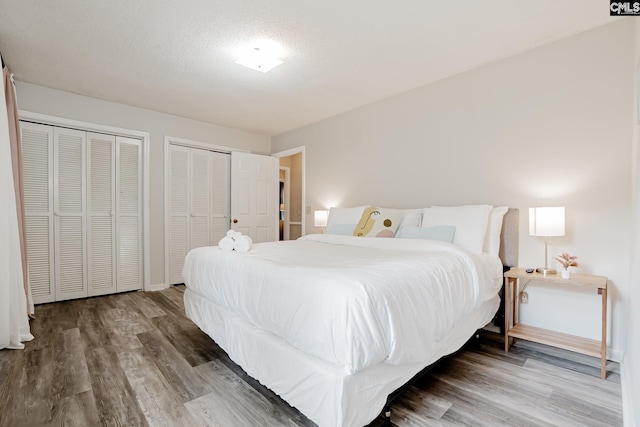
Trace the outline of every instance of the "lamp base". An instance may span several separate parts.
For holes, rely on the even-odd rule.
[[[545,277],[546,275],[557,274],[557,272],[555,269],[545,268],[537,268],[535,272],[542,273]]]

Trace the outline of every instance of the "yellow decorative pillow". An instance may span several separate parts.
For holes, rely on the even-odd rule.
[[[402,219],[403,214],[401,210],[395,209],[379,208],[371,207],[365,209],[357,225],[353,235],[359,237],[394,237],[396,231]]]

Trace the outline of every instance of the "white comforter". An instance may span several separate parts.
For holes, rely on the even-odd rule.
[[[366,238],[331,235],[308,235],[298,240],[255,244],[250,252],[221,251],[217,246],[193,249],[186,257],[183,273],[184,282],[188,288],[257,326],[279,336],[298,349],[344,367],[347,373],[353,373],[368,366],[383,362],[394,364],[416,363],[428,358],[437,344],[453,327],[457,321],[477,306],[497,293],[502,281],[502,269],[499,259],[469,253],[451,244],[426,240]]]

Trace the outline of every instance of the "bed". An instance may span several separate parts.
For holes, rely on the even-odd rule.
[[[183,272],[186,289],[184,296],[186,315],[227,352],[230,358],[248,373],[320,426],[363,426],[376,418],[397,390],[438,359],[457,350],[480,328],[492,320],[500,304],[499,292],[502,285],[503,265],[514,265],[517,248],[517,210],[510,209],[498,230],[501,257],[473,252],[453,243],[434,240],[401,238],[383,239],[327,234],[306,236],[294,241],[255,244],[250,252],[222,251],[217,247],[196,248],[187,255]]]

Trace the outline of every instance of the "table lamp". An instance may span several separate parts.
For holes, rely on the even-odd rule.
[[[537,272],[547,275],[556,273],[556,270],[548,268],[548,238],[556,236],[564,236],[565,232],[565,207],[536,207],[529,209],[529,235],[534,236],[540,236],[545,237],[545,243],[544,268],[537,268]]]
[[[328,214],[328,210],[316,210],[318,211],[314,211],[314,226],[317,227],[322,227],[322,231],[324,234],[325,227],[327,226]]]

